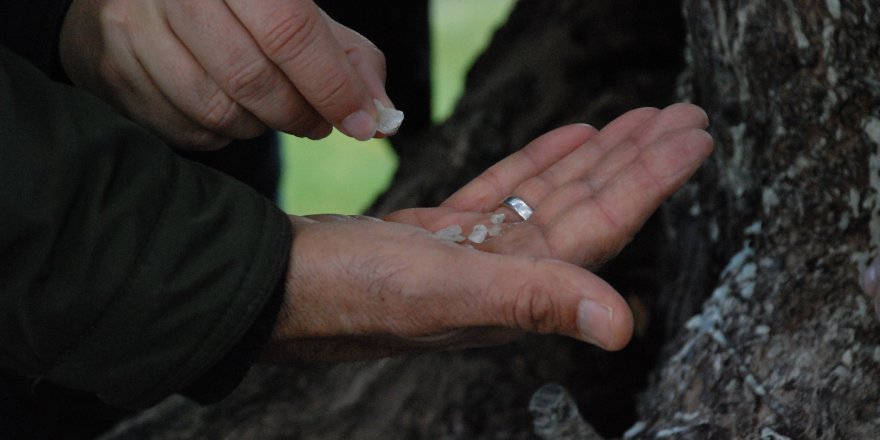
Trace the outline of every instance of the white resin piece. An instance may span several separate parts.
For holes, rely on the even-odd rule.
[[[490,216],[490,220],[493,225],[499,225],[503,223],[505,219],[506,215],[503,213],[498,213]]]
[[[488,233],[488,229],[485,225],[479,224],[475,225],[472,231],[468,237],[468,240],[472,242],[477,244],[481,243],[485,240]]]
[[[456,242],[461,242],[465,240],[465,238],[462,234],[462,226],[455,224],[449,226],[434,233],[433,235],[440,240]]]
[[[387,108],[377,99],[373,100],[378,112],[377,130],[381,133],[387,135],[391,135],[395,134],[401,125],[404,119],[404,112],[391,108]]]

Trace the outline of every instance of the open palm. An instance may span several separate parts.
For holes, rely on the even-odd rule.
[[[553,130],[487,170],[436,208],[409,209],[391,213],[385,220],[329,215],[290,218],[295,231],[286,287],[286,306],[282,309],[267,357],[311,362],[360,359],[408,352],[489,345],[511,340],[523,331],[566,335],[613,350],[625,346],[632,334],[632,314],[614,287],[581,266],[597,265],[620,251],[660,203],[692,175],[712,150],[705,113],[696,106],[677,104],[662,110],[645,108],[628,112],[599,131],[582,124]],[[501,235],[476,245],[479,252],[438,239],[428,232],[459,224],[467,232],[475,224],[490,224],[490,214],[508,211]],[[534,208],[534,214],[525,222],[499,203],[509,195],[519,196]]]
[[[713,140],[704,130],[708,124],[707,115],[698,107],[687,104],[676,104],[664,109],[644,108],[631,111],[617,118],[600,131],[586,125],[571,125],[549,132],[490,168],[450,197],[440,207],[407,209],[390,214],[386,220],[410,224],[434,231],[456,224],[462,225],[465,236],[474,224],[488,224],[490,213],[505,212],[508,220],[520,220],[513,211],[499,205],[507,196],[515,195],[523,199],[535,210],[529,221],[506,224],[502,235],[477,246],[481,250],[504,254],[556,259],[583,266],[597,265],[618,253],[660,204],[689,178],[712,151]]]

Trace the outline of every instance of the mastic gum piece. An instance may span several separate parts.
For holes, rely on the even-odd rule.
[[[377,130],[381,133],[387,135],[391,135],[395,134],[401,125],[404,119],[404,112],[391,108],[386,108],[378,99],[374,99],[373,102],[377,109],[378,113]]]
[[[479,224],[475,225],[472,231],[468,237],[468,240],[472,242],[477,244],[481,243],[485,240],[488,233],[488,229],[485,225]]]

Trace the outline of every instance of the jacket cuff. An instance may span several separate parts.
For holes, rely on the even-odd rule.
[[[0,192],[1,251],[6,258],[0,295],[0,366],[30,377],[39,377],[72,389],[90,392],[114,406],[144,408],[182,390],[210,371],[241,342],[264,309],[286,271],[292,239],[291,221],[280,209],[248,187],[216,171],[178,157],[168,147],[90,95],[45,79],[38,71],[0,47],[0,138],[4,139],[0,153],[0,180],[9,187]]]
[[[234,390],[241,382],[256,360],[271,336],[285,295],[285,283],[283,277],[254,323],[238,344],[215,365],[198,379],[178,393],[204,405],[219,402]]]

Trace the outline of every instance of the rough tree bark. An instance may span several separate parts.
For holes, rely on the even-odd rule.
[[[522,0],[471,71],[465,95],[449,121],[411,139],[392,189],[376,204],[374,214],[410,206],[436,204],[478,172],[547,129],[576,120],[599,126],[631,107],[670,104],[678,96],[702,105],[709,112],[718,149],[710,164],[653,219],[625,252],[602,272],[638,308],[641,326],[631,347],[619,353],[605,353],[562,338],[533,336],[506,347],[390,359],[377,362],[308,369],[256,368],[234,394],[217,405],[202,408],[176,397],[124,423],[105,438],[533,438],[527,409],[530,394],[545,382],[559,382],[575,397],[585,418],[603,435],[636,437],[745,438],[871,438],[880,428],[877,380],[880,376],[880,340],[869,299],[858,290],[857,275],[880,240],[880,8],[875,0],[694,1]]]
[[[858,287],[858,275],[880,243],[880,55],[880,4],[875,1],[686,1],[684,6],[689,32],[689,71],[682,83],[684,93],[708,109],[718,146],[710,171],[675,200],[677,206],[689,206],[703,234],[701,241],[730,255],[714,292],[671,345],[658,377],[640,404],[643,421],[631,433],[634,438],[655,438],[673,434],[677,438],[876,438],[880,433],[880,339],[871,301]],[[673,234],[683,234],[674,219],[669,225]],[[672,298],[683,288],[672,288],[664,298]]]

